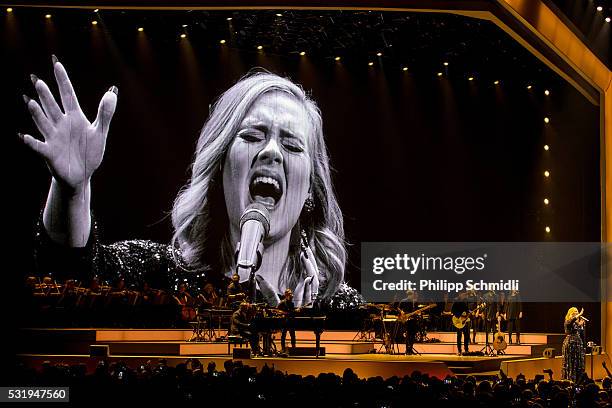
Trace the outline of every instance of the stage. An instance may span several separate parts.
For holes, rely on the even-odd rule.
[[[416,370],[441,378],[450,375],[474,375],[479,378],[485,378],[499,374],[500,367],[510,376],[515,376],[519,373],[532,376],[542,373],[542,369],[551,368],[558,378],[560,371],[560,358],[542,358],[542,351],[546,348],[553,348],[558,357],[563,335],[548,333],[525,333],[521,335],[522,344],[509,345],[504,355],[488,356],[480,355],[456,356],[455,332],[429,332],[427,343],[417,343],[414,347],[419,355],[404,355],[404,344],[396,345],[393,355],[386,353],[386,349],[380,341],[372,338],[363,338],[362,333],[351,331],[324,331],[321,337],[321,347],[325,354],[317,358],[313,354],[315,340],[314,333],[307,331],[296,331],[297,349],[303,356],[234,358],[250,366],[260,368],[267,365],[287,373],[306,375],[317,375],[322,372],[330,372],[340,375],[349,367],[361,377],[380,376],[384,378],[408,375]],[[45,361],[56,363],[84,363],[91,371],[106,353],[108,361],[124,361],[133,367],[163,359],[171,366],[184,362],[187,358],[197,358],[204,366],[213,361],[220,369],[225,361],[232,358],[236,347],[246,350],[246,346],[229,345],[225,339],[225,331],[215,331],[218,341],[189,341],[193,335],[192,329],[109,329],[101,328],[81,329],[71,328],[67,329],[24,329],[21,333],[23,340],[18,358],[29,366],[38,367]],[[600,361],[609,361],[608,355],[594,355],[594,378],[601,378],[605,375]],[[478,333],[477,344],[471,344],[470,351],[477,352],[484,347],[484,334]],[[590,372],[590,356],[587,356],[587,372]],[[280,348],[278,334],[275,340],[276,346]],[[98,346],[97,350],[92,350],[92,346]]]

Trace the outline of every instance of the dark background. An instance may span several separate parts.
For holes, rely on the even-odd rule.
[[[347,278],[351,285],[359,287],[359,246],[362,241],[600,241],[599,109],[490,23],[452,15],[350,12],[283,12],[281,18],[273,12],[93,12],[84,10],[52,10],[52,19],[43,18],[47,10],[18,9],[11,15],[1,15],[0,74],[4,84],[0,99],[0,130],[7,144],[6,156],[10,222],[16,222],[7,259],[16,263],[7,269],[8,288],[17,287],[23,276],[34,269],[32,254],[33,228],[45,200],[50,178],[45,163],[19,142],[16,131],[38,134],[21,99],[22,93],[35,96],[28,75],[33,72],[55,89],[50,56],[54,52],[67,68],[85,113],[93,122],[99,100],[111,84],[119,87],[119,104],[110,130],[104,162],[93,178],[93,207],[105,242],[138,238],[168,242],[171,236],[170,210],[178,189],[188,180],[194,147],[211,102],[255,65],[292,78],[310,91],[322,110],[335,185],[344,215],[349,251]],[[525,331],[560,331],[567,304],[531,304],[526,306]],[[595,323],[599,320],[599,304],[584,305]],[[543,206],[544,196],[551,200],[551,206]],[[547,168],[552,174],[548,180],[542,174]]]

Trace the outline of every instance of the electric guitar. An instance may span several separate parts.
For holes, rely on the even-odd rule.
[[[397,321],[401,322],[405,322],[413,316],[437,306],[436,304],[431,304],[426,306],[425,306],[418,309],[412,312],[406,313],[402,311],[400,311],[400,313],[397,318]]]
[[[486,305],[484,304],[479,304],[474,310],[469,312],[464,315],[458,316],[453,316],[452,319],[452,323],[454,327],[458,329],[462,329],[471,318],[472,315],[474,315]]]

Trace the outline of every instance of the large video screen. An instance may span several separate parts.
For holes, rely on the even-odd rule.
[[[233,280],[248,286],[257,302],[277,303],[288,288],[299,305],[319,304],[333,311],[353,310],[368,302],[398,302],[409,291],[428,291],[432,302],[445,302],[464,291],[513,292],[513,279],[524,279],[524,302],[555,302],[551,324],[533,321],[533,329],[558,330],[567,302],[597,302],[599,275],[598,253],[601,237],[599,109],[492,22],[446,13],[281,10],[169,11],[16,8],[3,14],[0,73],[5,82],[0,102],[4,114],[0,126],[8,144],[9,178],[17,183],[6,199],[16,206],[9,217],[20,226],[14,238],[18,266],[8,278],[19,293],[57,286],[57,293],[124,288],[143,294],[163,291],[169,295],[204,292],[207,285],[223,293]],[[507,275],[477,275],[483,255]],[[19,324],[39,319],[34,300],[25,302]],[[484,280],[500,286],[456,287],[445,283]],[[431,280],[431,287],[400,283],[409,277]],[[433,257],[431,269],[424,267],[429,256]],[[66,324],[56,315],[51,324]],[[540,263],[549,254],[554,260]]]

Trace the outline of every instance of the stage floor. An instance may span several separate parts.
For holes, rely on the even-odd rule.
[[[563,337],[559,334],[539,333],[523,334],[521,339],[530,343],[509,346],[505,355],[497,356],[456,356],[455,332],[428,332],[429,343],[415,343],[415,348],[421,355],[404,356],[404,344],[396,345],[396,354],[388,354],[381,343],[370,337],[365,338],[355,331],[324,331],[321,337],[321,347],[325,348],[326,355],[322,357],[260,357],[240,359],[246,364],[260,368],[267,364],[285,372],[304,375],[316,375],[322,372],[331,372],[341,375],[346,368],[352,368],[360,377],[383,376],[404,376],[416,370],[442,378],[448,375],[475,375],[483,377],[497,374],[503,362],[507,364],[515,360],[541,356],[541,350],[547,347],[558,348]],[[108,346],[108,361],[124,361],[131,365],[136,366],[164,358],[170,366],[182,363],[188,358],[196,358],[206,365],[213,360],[219,369],[225,361],[232,358],[233,345],[228,349],[227,341],[188,341],[192,336],[192,329],[109,329],[103,328],[71,329],[24,329],[22,347],[18,358],[35,368],[45,361],[72,363],[85,363],[92,371],[99,358],[90,356],[90,345]],[[307,331],[297,331],[297,346],[305,350],[314,349],[314,333]],[[484,345],[484,338],[482,333],[477,336],[478,343],[471,346],[470,351],[480,351]],[[211,333],[221,338],[227,333],[222,330]],[[278,335],[275,343],[279,346]]]

